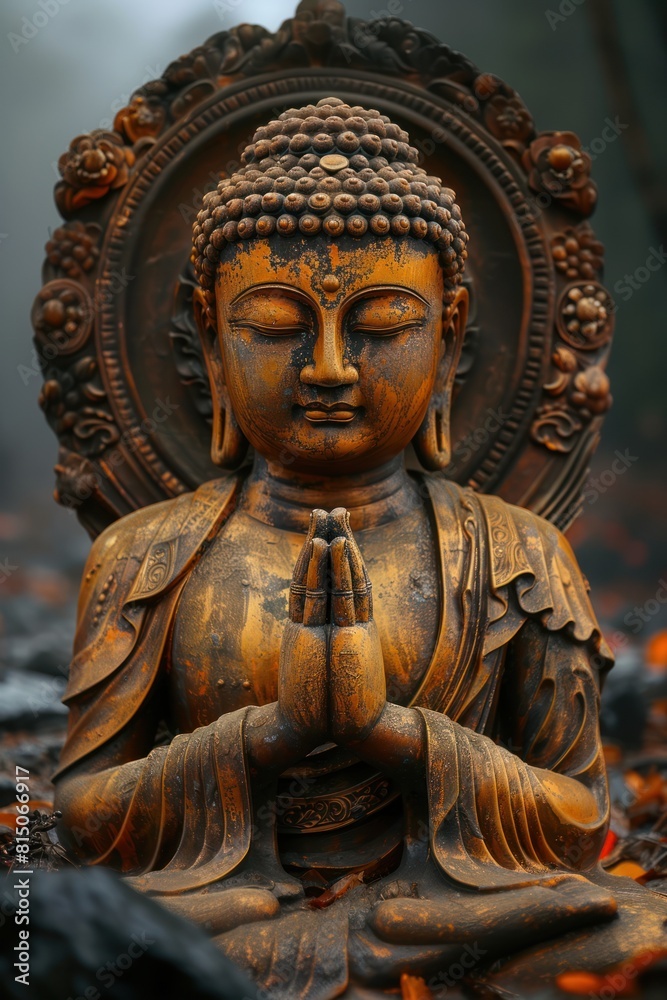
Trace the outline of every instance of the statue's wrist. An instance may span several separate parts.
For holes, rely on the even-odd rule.
[[[409,780],[422,771],[425,752],[424,732],[421,717],[414,709],[386,702],[377,722],[368,736],[364,739],[349,742],[349,747],[363,759],[377,766],[393,768],[399,774]]]
[[[267,705],[249,708],[245,731],[246,749],[251,765],[265,773],[277,774],[304,756],[303,738],[294,729],[285,715],[278,701]]]

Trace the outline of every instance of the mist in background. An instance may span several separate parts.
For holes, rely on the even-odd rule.
[[[665,628],[667,604],[660,599],[661,580],[667,580],[667,490],[664,462],[667,433],[665,301],[667,266],[662,265],[643,281],[647,258],[667,248],[667,199],[659,181],[667,163],[667,133],[664,109],[667,93],[667,12],[660,0],[481,0],[348,0],[348,14],[369,19],[393,13],[431,32],[519,90],[539,128],[574,130],[588,148],[613,122],[618,134],[594,159],[593,176],[599,187],[599,207],[591,222],[606,247],[605,283],[618,303],[616,334],[609,369],[615,399],[593,470],[594,488],[570,536],[592,585],[594,603],[608,630],[627,636],[631,647]],[[90,541],[74,517],[51,500],[57,443],[36,403],[42,378],[25,372],[34,367],[30,307],[39,287],[44,242],[60,221],[52,197],[59,156],[77,133],[112,126],[114,116],[138,86],[161,74],[167,64],[217,32],[246,20],[274,30],[295,10],[292,0],[48,0],[49,19],[26,43],[11,41],[40,8],[38,0],[5,0],[0,13],[0,74],[4,113],[0,239],[3,323],[0,371],[0,579],[5,632],[37,656],[35,633],[47,630],[65,656],[72,635],[77,584]],[[597,477],[610,469],[617,451],[632,459],[609,487]],[[648,616],[637,631],[629,618],[634,606]],[[20,657],[14,640],[9,659]]]

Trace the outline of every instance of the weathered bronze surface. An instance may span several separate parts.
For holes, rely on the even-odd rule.
[[[181,245],[163,220],[135,213],[145,178],[167,169],[168,157],[199,134],[198,115],[216,121],[222,97],[208,86],[211,51],[225,52],[227,71],[258,73],[283,60],[318,62],[313,101],[267,114],[260,87],[235,91],[237,103],[256,101],[260,127],[234,167],[205,198],[194,226],[191,274],[178,285],[194,314],[179,317],[180,339],[196,357],[210,405],[213,475],[191,492],[201,477],[191,411],[133,438],[132,405],[119,405],[138,375],[150,386],[164,368],[164,337],[151,372],[140,353],[123,354],[109,327],[118,317],[120,291],[94,316],[70,317],[69,352],[85,351],[91,325],[97,329],[97,355],[74,363],[99,408],[67,420],[59,409],[64,375],[46,379],[45,396],[67,448],[59,474],[84,490],[80,513],[92,531],[111,521],[93,545],[84,576],[69,687],[70,725],[56,780],[62,840],[76,858],[117,868],[136,887],[206,927],[221,948],[278,998],[379,997],[411,972],[441,987],[453,962],[493,981],[500,958],[506,974],[529,982],[574,968],[603,969],[647,947],[665,947],[663,898],[597,867],[610,813],[598,721],[599,684],[611,661],[571,549],[559,530],[527,505],[566,525],[574,513],[585,464],[610,397],[602,366],[611,330],[608,294],[597,284],[601,249],[574,213],[589,214],[595,198],[585,155],[571,132],[535,136],[530,117],[514,93],[440,45],[438,60],[407,71],[397,55],[392,70],[416,104],[429,71],[431,90],[452,100],[457,59],[459,94],[476,94],[465,114],[489,130],[487,192],[468,159],[464,212],[385,110],[391,94],[346,105],[349,78],[331,86],[346,23],[336,3],[304,3],[273,49],[248,25],[217,37],[187,63],[185,95],[170,67],[162,87],[144,88],[107,138],[76,139],[64,162],[58,202],[67,214],[107,197],[136,170],[134,186],[107,220],[106,269],[129,237],[140,283],[158,232],[172,269]],[[514,247],[525,286],[508,284],[498,302],[498,355],[489,361],[489,253],[475,265],[475,244],[506,246],[500,221],[476,213],[502,185],[516,210],[530,189],[550,193],[539,219],[514,221],[527,242]],[[82,275],[69,272],[37,305],[37,338],[55,325]],[[449,414],[453,400],[483,432],[477,452],[457,462]],[[490,398],[511,400],[499,428],[483,430]],[[488,398],[471,374],[486,366],[502,393]],[[571,223],[553,235],[551,265],[540,257],[559,211]],[[378,78],[353,61],[361,94],[372,93]],[[473,296],[475,349],[466,361],[464,338]],[[77,238],[95,266],[84,223],[75,222]],[[463,278],[468,254],[467,204],[471,205],[470,280]],[[157,139],[169,112],[176,122],[162,147]],[[103,155],[107,169],[97,184],[87,176]],[[94,468],[80,443],[98,440]],[[489,148],[510,180],[488,168]],[[195,352],[189,333],[195,320],[200,340]],[[287,78],[274,68],[275,94]]]

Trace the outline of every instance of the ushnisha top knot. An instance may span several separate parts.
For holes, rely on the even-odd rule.
[[[445,280],[445,302],[451,302],[462,279],[468,237],[453,191],[418,165],[418,151],[409,144],[409,135],[380,111],[348,105],[333,96],[312,105],[287,111],[258,130],[241,156],[242,166],[205,196],[193,230],[193,262],[200,286],[212,303],[216,270],[222,249],[229,243],[273,236],[314,235],[360,237],[369,232],[377,236],[409,237],[430,242],[438,249]]]

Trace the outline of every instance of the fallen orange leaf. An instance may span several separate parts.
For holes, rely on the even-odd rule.
[[[605,763],[609,766],[619,765],[622,760],[622,752],[620,747],[614,744],[603,744],[603,752]]]
[[[579,995],[585,995],[591,992],[597,992],[604,986],[605,982],[603,977],[591,972],[581,971],[573,971],[560,974],[556,979],[557,986],[564,992]]]
[[[339,898],[351,889],[363,883],[363,873],[352,873],[342,877],[328,889],[324,891],[321,895],[311,898],[308,903],[309,907],[314,908],[324,908],[332,904],[335,900]]]
[[[608,990],[615,997],[634,997],[638,995],[636,978],[646,969],[667,955],[667,949],[663,950],[642,952],[627,961],[621,966],[617,966],[603,974],[580,970],[563,973],[556,977],[556,985],[564,992],[577,995],[589,996],[591,994],[601,995],[602,990]]]
[[[646,645],[646,664],[649,669],[659,671],[667,668],[667,630],[661,630],[653,635]]]
[[[618,841],[618,836],[610,829],[607,833],[600,855],[600,859],[606,857],[613,849]]]
[[[642,877],[646,874],[646,870],[636,862],[630,860],[621,861],[621,862],[608,869],[608,873],[618,876],[623,876],[631,878],[635,880]]]
[[[406,973],[402,973],[400,981],[402,1000],[431,1000],[433,994],[423,978],[412,976]]]

